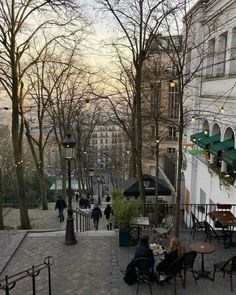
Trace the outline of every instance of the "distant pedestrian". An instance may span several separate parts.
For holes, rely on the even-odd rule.
[[[98,204],[95,204],[93,210],[92,208],[91,218],[93,219],[95,230],[98,230],[99,220],[101,217],[102,219],[102,212],[100,208],[99,209]]]
[[[78,203],[79,197],[78,191],[75,195],[76,199],[76,203],[77,201]]]
[[[79,201],[79,206],[82,210],[84,207],[84,199],[82,195]]]
[[[104,214],[107,221],[107,230],[112,230],[112,225],[113,215],[114,213],[112,208],[110,204],[107,204],[107,205],[104,211]]]
[[[106,201],[106,202],[110,202],[111,198],[109,194],[107,194]]]
[[[59,216],[59,222],[63,222],[64,220],[64,209],[66,208],[66,204],[64,200],[61,196],[58,196],[58,198],[55,205],[55,210],[59,209],[58,210]]]

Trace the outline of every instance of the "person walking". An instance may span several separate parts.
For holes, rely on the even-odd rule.
[[[113,215],[114,213],[112,208],[110,204],[107,204],[107,205],[104,211],[104,214],[107,221],[107,230],[112,230],[112,223]]]
[[[106,202],[110,202],[111,198],[109,194],[107,194],[106,201]]]
[[[59,222],[63,222],[64,220],[64,209],[66,208],[66,204],[64,200],[61,196],[58,196],[58,198],[55,205],[55,210],[59,209],[58,210],[59,216]]]
[[[93,210],[92,208],[91,218],[93,219],[93,223],[94,223],[95,230],[98,230],[99,220],[101,217],[102,219],[102,212],[100,208],[99,209],[97,202],[94,206]]]

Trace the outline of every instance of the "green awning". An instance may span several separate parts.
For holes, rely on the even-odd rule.
[[[199,133],[193,134],[190,136],[190,140],[195,143],[197,143],[197,142],[199,139],[208,137],[208,131],[207,133],[204,131]]]
[[[199,139],[197,143],[200,147],[204,149],[208,149],[208,147],[209,145],[220,141],[220,134],[216,134],[205,138]]]
[[[189,150],[186,152],[192,155],[194,155],[205,154],[205,150],[200,149],[198,150]]]
[[[234,139],[230,139],[214,144],[210,145],[208,150],[210,154],[215,155],[213,156],[217,156],[219,152],[223,151],[224,150],[229,149],[234,147]]]
[[[228,164],[233,167],[236,167],[236,149],[232,149],[234,150],[224,151],[222,154],[222,160],[224,161]]]

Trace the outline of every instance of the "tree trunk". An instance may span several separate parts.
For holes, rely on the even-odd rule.
[[[2,206],[3,199],[3,195],[2,180],[2,169],[0,166],[0,230],[4,230],[3,214],[3,204]]]
[[[139,186],[140,196],[144,203],[145,199],[145,193],[143,177],[142,164],[142,112],[142,101],[141,97],[142,67],[142,61],[140,61],[138,65],[136,67],[136,79],[135,83],[136,83],[135,87],[136,93],[135,92],[136,104],[136,113],[135,111],[136,117],[136,152],[137,158],[136,156],[137,166],[137,173]]]
[[[176,194],[176,202],[175,221],[175,235],[178,239],[179,235],[180,215],[180,209],[181,189],[181,185],[182,161],[182,150],[183,130],[183,125],[184,127],[183,118],[183,100],[182,91],[179,95],[180,99],[179,100],[179,106],[180,104],[179,110],[180,114],[179,115],[179,128],[178,147],[178,156],[177,175]]]

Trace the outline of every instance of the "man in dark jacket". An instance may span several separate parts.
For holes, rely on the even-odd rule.
[[[155,262],[155,261],[153,253],[154,252],[150,249],[149,244],[149,237],[147,235],[143,235],[141,238],[140,243],[139,247],[138,245],[135,251],[135,257],[133,258],[138,258],[145,257],[151,259],[153,262],[153,266]]]
[[[91,214],[91,218],[93,219],[95,230],[98,230],[99,220],[102,216],[102,212],[101,210],[98,206],[98,204],[95,204]]]
[[[61,196],[58,196],[58,198],[55,205],[55,210],[58,209],[59,217],[59,222],[63,222],[64,220],[64,209],[66,208],[66,204],[64,200]]]

